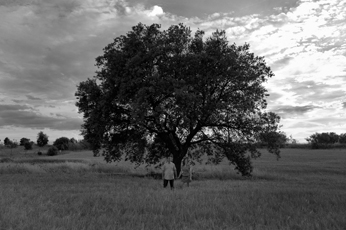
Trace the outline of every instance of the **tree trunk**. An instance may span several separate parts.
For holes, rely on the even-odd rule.
[[[173,163],[175,164],[177,172],[177,175],[178,177],[181,170],[181,165],[182,159],[178,157],[173,157]]]
[[[183,159],[186,155],[187,151],[187,149],[182,149],[179,151],[175,151],[173,154],[173,163],[175,164],[177,172],[177,176],[178,176],[181,170],[181,164]]]
[[[175,135],[176,134],[168,133],[163,133],[159,134],[159,136],[163,142],[165,142],[169,151],[173,156],[173,162],[175,165],[177,172],[177,177],[179,174],[181,169],[181,165],[182,159],[186,156],[188,149],[187,145],[183,146]]]

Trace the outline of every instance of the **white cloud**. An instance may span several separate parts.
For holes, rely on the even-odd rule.
[[[152,17],[159,16],[164,14],[162,7],[155,5],[152,10],[148,15]]]

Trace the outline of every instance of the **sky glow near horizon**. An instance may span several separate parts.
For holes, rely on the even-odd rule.
[[[206,32],[206,37],[217,29],[225,30],[230,43],[241,45],[246,42],[250,44],[250,50],[259,56],[263,56],[276,75],[265,84],[270,94],[268,101],[268,110],[278,113],[281,117],[281,130],[301,142],[307,137],[316,132],[327,132],[346,133],[346,7],[346,0],[262,0],[244,0],[242,4],[234,0],[222,0],[218,5],[196,0],[187,1],[148,0],[144,1],[106,0],[0,0],[0,138],[2,143],[5,137],[18,140],[24,136],[34,141],[38,132],[42,130],[49,136],[50,142],[61,136],[79,139],[80,127],[82,123],[82,114],[78,114],[75,104],[76,100],[74,94],[78,83],[92,77],[96,71],[95,58],[102,54],[102,49],[116,37],[126,33],[135,25],[141,22],[147,25],[159,22],[164,30],[173,24],[184,23],[194,31],[201,29]]]

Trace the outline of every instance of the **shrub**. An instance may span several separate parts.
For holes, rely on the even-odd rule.
[[[54,146],[53,146],[49,148],[47,154],[49,156],[53,156],[58,154],[58,149]]]
[[[27,150],[31,150],[32,148],[32,143],[30,142],[25,142],[24,145],[24,149]]]
[[[40,151],[36,154],[41,155],[42,155],[42,152]]]
[[[70,140],[66,137],[61,137],[57,139],[56,139],[53,144],[58,150],[63,150],[61,151],[68,150]]]
[[[26,138],[21,138],[20,141],[20,146],[24,146],[26,144],[24,143],[30,142],[30,139]]]

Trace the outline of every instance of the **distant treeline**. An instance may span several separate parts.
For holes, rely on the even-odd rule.
[[[275,134],[275,138],[269,139],[262,139],[257,143],[257,147],[263,148],[268,146],[268,142],[275,140],[276,144],[283,148],[306,148],[317,149],[340,148],[346,148],[346,133],[341,134],[339,135],[333,132],[329,132],[317,133],[313,134],[306,139],[308,143],[299,143],[291,136],[288,137],[284,132],[279,132]],[[91,148],[90,144],[85,140],[77,140],[73,138],[61,137],[53,141],[53,146],[58,150],[62,151],[66,150],[75,151],[86,150],[90,150]],[[42,147],[48,144],[48,136],[42,132],[38,132],[36,143],[25,137],[21,138],[19,143],[15,140],[10,140],[7,136],[3,142],[5,147],[11,148],[15,148],[18,146],[24,146],[24,150],[31,150],[34,144],[40,147]]]
[[[298,143],[292,136],[288,137],[286,135],[284,132],[279,132],[279,134],[280,138],[278,138],[278,142],[281,148],[305,148],[318,149],[339,148],[346,148],[346,133],[345,133],[339,135],[334,132],[329,132],[317,133],[313,134],[307,138],[306,139],[307,143]],[[260,147],[265,147],[267,143],[263,142],[259,142]]]
[[[306,139],[310,145],[312,149],[329,148],[346,148],[346,133],[341,134],[339,135],[333,132],[326,132],[322,133],[316,133],[307,138]]]
[[[49,141],[48,136],[41,131],[37,134],[37,138],[36,142],[32,141],[29,139],[24,137],[20,139],[19,143],[15,140],[11,140],[7,137],[3,140],[3,145],[8,148],[15,148],[19,146],[23,146],[25,150],[31,150],[35,144],[36,146],[42,147],[48,144]],[[90,149],[90,144],[85,140],[77,140],[73,138],[61,137],[59,138],[58,138],[53,142],[53,146],[58,150],[69,150],[73,151],[86,150]]]

